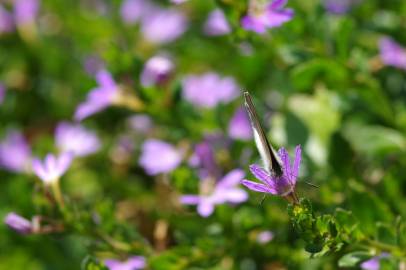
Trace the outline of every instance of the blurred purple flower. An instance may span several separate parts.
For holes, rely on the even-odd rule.
[[[142,21],[141,31],[146,39],[152,43],[161,44],[167,43],[173,41],[182,35],[186,31],[187,25],[187,21],[184,15],[176,10],[166,9],[155,9],[148,14]]]
[[[39,7],[39,1],[37,0],[15,0],[14,5],[14,9],[15,21],[17,25],[23,25],[32,24],[34,23],[38,13]]]
[[[165,82],[169,77],[174,67],[173,63],[169,58],[162,56],[154,56],[147,61],[141,74],[141,82],[142,86],[147,87]]]
[[[13,130],[8,132],[6,137],[0,144],[0,167],[4,168],[4,169],[16,172],[30,172],[31,156],[31,151],[29,146],[23,135],[17,131]]]
[[[170,172],[176,168],[181,163],[183,154],[173,146],[163,141],[158,140],[154,139],[149,139],[144,142],[142,148],[142,152],[139,161],[140,166],[144,168],[148,175],[156,175],[162,173],[166,173]]]
[[[381,255],[373,257],[370,259],[366,261],[365,261],[360,265],[361,269],[366,270],[379,270],[380,268],[380,260],[389,256],[389,254],[387,253],[382,253]]]
[[[325,0],[324,2],[324,6],[329,13],[340,15],[347,13],[351,8],[351,7],[359,2],[358,0]]]
[[[293,167],[291,165],[288,153],[284,148],[281,148],[278,153],[282,161],[283,175],[279,177],[276,177],[272,175],[258,165],[254,164],[250,166],[250,170],[255,177],[262,182],[262,184],[246,180],[241,181],[241,183],[250,189],[257,192],[268,193],[275,195],[285,196],[293,192],[295,187],[297,178],[298,176],[301,158],[301,149],[299,144],[295,150],[295,157]]]
[[[149,132],[151,129],[153,125],[151,118],[147,115],[142,115],[138,114],[140,115],[135,115],[128,118],[128,126],[133,130],[137,132],[144,133],[144,134]]]
[[[33,231],[33,227],[31,222],[23,217],[13,212],[9,213],[8,213],[4,220],[5,224],[12,229],[17,232],[21,234],[28,234],[32,232]]]
[[[287,0],[275,0],[264,4],[260,4],[257,2],[251,2],[251,5],[247,15],[241,19],[241,23],[243,28],[247,30],[253,31],[261,34],[266,32],[267,28],[271,28],[278,27],[292,19],[294,15],[294,11],[291,9],[286,9],[283,7],[287,4]]]
[[[216,9],[210,13],[205,23],[204,27],[204,31],[207,35],[212,36],[218,36],[227,34],[231,32],[231,29],[229,24],[222,10],[220,9]]]
[[[210,143],[206,141],[203,141],[195,146],[194,157],[194,167],[198,167],[200,168],[199,177],[202,179],[209,177],[217,178],[220,177],[220,172],[216,162],[215,159],[214,153],[212,147]]]
[[[118,260],[110,259],[105,260],[104,263],[110,270],[135,270],[142,269],[146,267],[146,262],[144,257],[140,256],[133,256],[128,259],[128,260],[123,262]]]
[[[6,90],[3,84],[1,82],[0,85],[0,103],[1,105],[3,101],[5,96],[5,92]]]
[[[126,135],[121,135],[118,139],[111,151],[110,156],[113,162],[117,164],[127,164],[131,159],[132,154],[134,149],[134,139]]]
[[[393,66],[402,69],[406,70],[406,49],[402,47],[398,44],[392,39],[388,37],[385,37],[380,40],[379,44],[380,48],[380,56],[382,60],[382,62],[386,65]]]
[[[177,4],[181,4],[186,2],[189,0],[170,0],[171,3]]]
[[[96,78],[97,84],[98,82],[98,87],[92,89],[88,95],[86,101],[78,105],[74,116],[75,120],[80,121],[106,108],[115,102],[117,98],[118,94],[118,86],[112,77],[110,73],[105,70],[102,70],[97,73]]]
[[[202,75],[190,75],[185,78],[182,83],[182,95],[184,99],[193,104],[199,107],[208,108],[212,108],[216,106],[219,102],[227,103],[236,98],[240,94],[239,87],[233,78],[231,77],[220,78],[218,74],[210,72]]]
[[[53,154],[49,154],[45,157],[44,161],[38,160],[40,159],[35,158],[32,163],[32,167],[35,174],[46,184],[50,184],[57,181],[66,171],[69,167],[73,159],[73,154],[70,152],[65,152],[57,157]]]
[[[14,29],[14,24],[13,17],[0,3],[0,35],[1,33],[5,33],[12,32]]]
[[[153,6],[149,1],[145,0],[125,0],[122,4],[120,9],[120,13],[122,18],[125,23],[130,24],[134,24],[138,22],[144,17],[148,15],[154,7]]]
[[[91,55],[86,57],[85,57],[83,65],[86,72],[88,74],[92,76],[95,76],[99,71],[103,70],[105,65],[104,64],[103,60],[98,57],[98,56]]]
[[[228,131],[229,136],[233,139],[248,140],[252,139],[253,135],[250,122],[247,114],[244,108],[238,108],[231,120],[229,124]]]
[[[56,144],[60,151],[65,152],[72,152],[76,156],[85,156],[93,153],[97,151],[100,147],[100,142],[97,136],[94,132],[88,130],[79,124],[73,124],[65,122],[61,122],[56,129],[55,136]]]
[[[268,231],[263,231],[258,234],[257,237],[257,242],[261,244],[265,244],[269,242],[273,239],[274,235],[273,232],[266,230]]]
[[[241,203],[247,200],[248,196],[246,192],[242,189],[238,187],[238,185],[244,177],[244,172],[239,169],[234,169],[227,174],[215,184],[209,179],[201,180],[200,191],[200,195],[185,195],[181,196],[180,201],[182,204],[191,205],[197,205],[197,211],[202,217],[206,217],[210,216],[213,212],[216,205],[221,204],[227,203],[232,203],[236,204]]]

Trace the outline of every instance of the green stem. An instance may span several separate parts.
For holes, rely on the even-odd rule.
[[[406,256],[405,252],[400,250],[399,247],[384,243],[374,240],[369,239],[365,239],[364,242],[369,246],[371,246],[382,251],[387,251],[391,253],[394,253],[401,254],[404,256]]]
[[[54,197],[58,205],[61,209],[65,208],[65,206],[63,198],[60,187],[58,178],[57,180],[53,181],[51,185]]]

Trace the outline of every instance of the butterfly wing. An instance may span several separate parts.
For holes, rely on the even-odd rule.
[[[271,145],[268,141],[262,128],[260,123],[250,95],[248,92],[244,92],[244,97],[245,101],[244,104],[250,120],[253,131],[255,142],[266,170],[273,175],[277,176],[281,176],[283,172],[279,161],[276,155],[274,150]]]

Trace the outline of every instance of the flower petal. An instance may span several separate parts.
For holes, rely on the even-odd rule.
[[[58,157],[57,163],[58,161],[57,168],[59,176],[63,175],[69,167],[73,159],[73,153],[71,152],[66,152],[62,154]]]
[[[284,174],[289,181],[293,178],[292,175],[291,167],[290,162],[289,155],[285,148],[280,148],[278,153],[282,161],[283,165],[283,170]]]
[[[301,146],[299,145],[297,145],[295,149],[295,157],[294,161],[292,175],[293,173],[294,178],[294,182],[296,182],[296,178],[298,177],[299,173],[300,164],[301,160]]]
[[[277,191],[273,188],[267,186],[263,184],[258,183],[247,180],[242,180],[241,183],[242,184],[251,190],[258,192],[266,193],[277,194]]]
[[[227,202],[234,203],[240,203],[245,201],[248,199],[248,195],[247,192],[239,188],[234,188],[226,191],[225,191],[223,195]]]
[[[273,178],[269,175],[267,171],[256,164],[252,164],[251,166],[250,164],[250,170],[252,173],[256,178],[264,183],[271,188],[274,188],[275,184],[275,182]]]
[[[196,195],[184,195],[180,197],[180,201],[182,204],[193,205],[199,204],[200,200],[200,196]]]
[[[197,208],[198,213],[203,217],[207,217],[211,215],[213,213],[214,209],[214,204],[208,200],[206,200],[202,199]]]
[[[274,0],[269,6],[270,9],[274,10],[278,10],[282,8],[286,5],[288,1],[286,0]]]
[[[232,187],[240,183],[240,182],[243,178],[245,175],[244,171],[240,169],[234,169],[225,175],[219,182],[217,186],[219,188],[227,188]]]

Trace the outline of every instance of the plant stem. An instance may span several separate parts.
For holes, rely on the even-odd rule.
[[[62,210],[65,206],[62,194],[60,188],[59,181],[58,179],[54,181],[53,181],[51,185],[54,197],[57,203]]]

